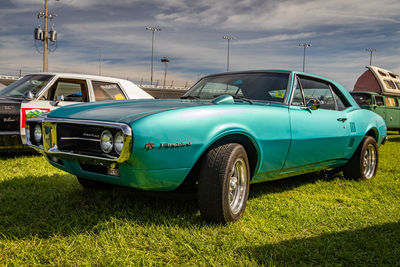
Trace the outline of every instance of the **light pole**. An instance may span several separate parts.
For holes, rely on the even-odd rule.
[[[367,48],[366,51],[369,52],[370,52],[370,65],[372,65],[372,56],[373,52],[376,52],[378,50],[374,48]]]
[[[230,48],[230,41],[232,40],[236,40],[237,38],[233,36],[225,35],[222,38],[227,40],[228,41],[227,44],[227,73],[229,70],[229,64]]]
[[[166,86],[166,79],[168,67],[168,64],[170,61],[168,58],[164,57],[161,60],[161,62],[165,63],[165,70],[164,77],[163,88],[167,87]]]
[[[147,30],[151,30],[152,32],[152,50],[151,67],[151,86],[153,83],[153,70],[154,54],[154,33],[157,31],[161,31],[161,29],[156,27],[147,26],[146,29]]]
[[[303,73],[305,70],[305,63],[306,53],[306,49],[307,47],[311,47],[313,45],[306,43],[300,43],[302,44],[298,44],[298,46],[304,47],[303,62]]]
[[[99,48],[99,75],[101,75],[101,60],[102,62],[101,53],[101,48]]]

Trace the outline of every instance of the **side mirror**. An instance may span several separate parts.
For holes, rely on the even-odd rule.
[[[30,91],[28,91],[24,93],[23,96],[25,100],[33,100],[34,98],[34,94]]]
[[[64,101],[65,97],[64,99],[64,95],[57,95],[57,102],[59,102]]]
[[[309,100],[308,101],[306,105],[306,107],[310,109],[311,110],[316,110],[320,108],[320,101],[318,99],[314,98],[313,98]]]

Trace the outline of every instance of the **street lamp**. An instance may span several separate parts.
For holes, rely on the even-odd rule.
[[[306,43],[300,43],[302,44],[298,44],[298,46],[304,47],[303,62],[303,73],[305,70],[305,65],[306,49],[307,47],[311,47],[313,45]]]
[[[229,54],[230,50],[230,41],[232,40],[236,40],[237,38],[233,36],[225,35],[222,38],[227,40],[228,41],[227,44],[227,71],[229,71],[229,58],[230,52]]]
[[[166,75],[167,77],[168,63],[171,61],[168,58],[164,57],[161,60],[161,62],[165,63],[165,70],[164,77],[163,88],[166,88]]]
[[[156,27],[147,26],[146,29],[147,30],[151,30],[152,32],[152,50],[151,67],[151,86],[153,83],[153,70],[154,54],[154,33],[157,31],[161,31],[161,29]]]
[[[372,65],[372,56],[373,52],[376,52],[378,50],[374,48],[367,48],[366,51],[369,52],[370,52],[370,65]]]

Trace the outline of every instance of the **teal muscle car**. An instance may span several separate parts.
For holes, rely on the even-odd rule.
[[[73,105],[60,108],[40,117],[27,120],[27,143],[43,153],[52,165],[76,176],[83,187],[95,187],[114,184],[146,190],[161,191],[173,190],[192,184],[197,190],[199,209],[205,220],[224,223],[238,220],[244,212],[249,192],[249,184],[323,170],[344,171],[344,177],[366,179],[374,178],[378,165],[378,148],[387,138],[385,121],[374,112],[360,108],[347,91],[336,82],[314,75],[294,71],[272,70],[223,73],[204,77],[179,99],[108,101]]]

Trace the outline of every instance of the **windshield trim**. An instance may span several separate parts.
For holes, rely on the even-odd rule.
[[[289,90],[290,90],[291,82],[293,74],[293,72],[292,71],[280,70],[256,70],[254,71],[249,71],[227,72],[207,75],[201,78],[184,94],[179,98],[184,99],[190,99],[190,94],[193,88],[194,88],[204,79],[216,77],[230,75],[251,74],[274,73],[279,73],[288,74],[287,84],[286,88],[285,95],[282,101],[266,100],[254,99],[250,99],[251,101],[256,102],[275,103],[284,105],[288,106],[288,98],[291,93]],[[214,98],[200,99],[202,98],[193,98],[190,100],[206,100],[210,101]],[[236,101],[245,102],[240,99],[234,99],[235,103]],[[232,95],[230,94],[225,94],[227,95]]]

